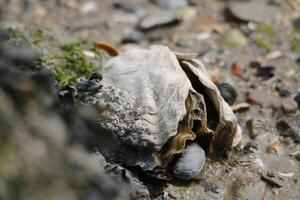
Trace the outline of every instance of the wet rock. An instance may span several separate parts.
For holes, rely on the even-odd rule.
[[[282,107],[285,113],[295,113],[297,111],[298,105],[292,98],[285,98],[282,102]]]
[[[257,144],[253,142],[250,142],[246,143],[243,149],[244,149],[245,153],[255,153],[258,149],[258,144]]]
[[[246,172],[246,173],[241,174],[237,174],[235,179],[232,185],[232,194],[228,194],[228,199],[244,199],[251,200],[264,199],[266,189],[266,185],[262,180],[261,182],[261,178],[258,174]]]
[[[294,99],[297,103],[299,108],[300,106],[300,92],[298,92],[294,98]]]
[[[122,41],[123,44],[130,43],[139,43],[144,40],[144,34],[141,32],[137,30],[134,30],[132,31],[123,38]]]
[[[177,11],[173,10],[168,10],[156,9],[151,12],[150,12],[144,17],[143,17],[139,23],[138,27],[143,31],[145,31],[160,27],[165,26],[177,25],[180,21],[181,20],[179,15]]]
[[[155,1],[160,7],[165,8],[169,8],[167,9],[174,8],[182,8],[188,6],[188,1],[186,0],[155,0]]]
[[[270,23],[278,12],[280,10],[275,6],[270,5],[265,1],[234,1],[229,4],[228,8],[230,13],[236,18],[243,21],[249,21],[259,23],[266,23],[266,24]]]
[[[227,83],[220,83],[222,84],[218,84],[217,86],[221,94],[221,95],[224,99],[229,105],[233,105],[233,104],[235,101],[237,97],[237,93],[233,86]]]

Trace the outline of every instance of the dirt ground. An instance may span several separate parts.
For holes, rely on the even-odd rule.
[[[202,173],[200,180],[186,183],[178,181],[167,183],[162,183],[157,186],[146,182],[152,192],[152,199],[208,199],[246,199],[250,200],[261,199],[271,200],[275,199],[294,200],[300,199],[300,112],[299,108],[300,76],[300,1],[287,0],[271,1],[256,0],[246,1],[246,12],[240,1],[203,0],[179,1],[165,1],[168,5],[156,3],[149,0],[124,0],[120,1],[100,0],[42,0],[13,0],[9,1],[1,0],[0,5],[2,14],[0,23],[2,27],[36,27],[53,32],[63,39],[94,42],[105,42],[115,47],[121,52],[129,48],[142,47],[148,47],[154,44],[161,44],[169,46],[173,51],[198,53],[198,57],[203,60],[213,81],[217,84],[224,82],[232,84],[237,91],[238,97],[234,105],[240,105],[246,103],[246,109],[240,109],[235,112],[243,131],[241,144],[222,158],[209,158]]]

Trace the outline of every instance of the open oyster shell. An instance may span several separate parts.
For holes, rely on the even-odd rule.
[[[221,96],[216,86],[211,82],[201,61],[189,55],[174,53],[164,46],[153,46],[149,49],[134,49],[123,54],[115,57],[108,61],[103,68],[103,79],[96,83],[99,89],[95,92],[85,95],[85,102],[99,106],[102,111],[99,120],[102,135],[99,147],[101,152],[107,159],[129,166],[137,166],[146,171],[152,170],[157,167],[165,168],[175,155],[182,153],[185,148],[186,141],[190,140],[198,143],[209,153],[223,152],[238,144],[241,138],[241,130],[231,109]]]

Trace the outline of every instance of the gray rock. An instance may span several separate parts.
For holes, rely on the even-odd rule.
[[[201,171],[205,163],[206,159],[205,153],[203,149],[197,144],[193,143],[188,145],[187,146],[183,154],[175,164],[173,173],[176,178],[183,179],[192,179],[197,177]]]
[[[298,106],[296,102],[292,99],[291,98],[287,98],[283,100],[282,103],[282,107],[285,113],[293,113],[297,111]]]
[[[174,25],[178,24],[180,22],[181,18],[178,12],[174,10],[168,10],[158,9],[154,9],[143,17],[139,23],[139,28],[144,31],[145,31],[159,27],[163,26]]]
[[[122,43],[137,43],[141,42],[144,38],[144,36],[142,32],[135,30],[132,31],[125,36],[122,40]]]
[[[265,1],[256,0],[252,1],[232,1],[229,5],[229,10],[232,15],[237,18],[244,21],[249,21],[259,23],[270,23],[272,19],[273,20],[275,16],[279,11],[278,7],[270,5]]]

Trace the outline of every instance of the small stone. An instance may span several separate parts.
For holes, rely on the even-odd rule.
[[[249,142],[245,144],[244,148],[243,148],[246,153],[255,153],[258,149],[258,145],[256,143],[252,142]]]
[[[140,43],[143,39],[144,41],[144,36],[142,32],[135,30],[132,31],[122,39],[122,43],[124,44],[129,43]]]
[[[279,155],[282,154],[282,145],[279,143],[273,143],[269,145],[268,145],[266,149],[266,152],[269,153],[274,153]]]
[[[295,113],[297,111],[298,105],[294,100],[290,98],[287,98],[283,100],[282,103],[282,107],[285,113]]]
[[[139,28],[143,31],[145,31],[160,27],[162,26],[177,25],[180,21],[181,20],[179,14],[174,10],[168,10],[156,9],[151,12],[150,12],[143,18],[142,19],[139,24]]]
[[[221,95],[224,99],[229,105],[233,105],[233,104],[235,101],[237,97],[237,93],[233,86],[227,83],[220,83],[222,84],[218,84],[217,86],[221,94]]]
[[[185,180],[196,178],[200,173],[205,163],[206,159],[205,153],[203,149],[196,143],[192,143],[188,145],[187,145],[185,150],[178,160],[175,164],[174,167],[173,174],[176,178],[183,179],[187,179]]]
[[[247,39],[242,32],[237,29],[232,29],[232,30],[225,32],[223,39],[222,37],[222,42],[225,47],[232,48],[240,46],[245,46],[247,43]]]
[[[278,7],[276,6],[269,5],[266,1],[232,1],[229,5],[228,9],[231,14],[236,18],[243,21],[249,21],[259,23],[263,23],[267,24],[271,22],[275,17],[275,16],[279,11]]]

